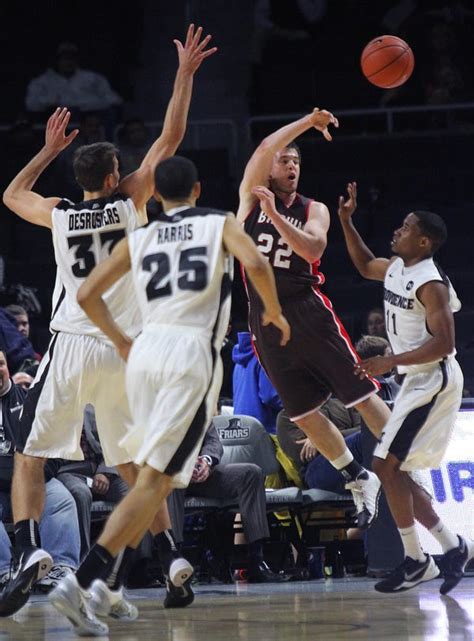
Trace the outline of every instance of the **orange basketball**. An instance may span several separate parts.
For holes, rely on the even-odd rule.
[[[373,84],[379,87],[387,89],[397,87],[403,84],[412,74],[414,67],[414,55],[409,45],[403,39],[390,35],[384,35],[376,38],[369,42],[364,49],[361,56],[361,66],[364,76]]]

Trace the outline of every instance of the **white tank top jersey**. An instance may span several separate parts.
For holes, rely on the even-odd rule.
[[[115,194],[111,196],[81,202],[76,204],[64,198],[52,211],[52,231],[57,270],[52,309],[51,330],[97,337],[110,343],[109,339],[92,323],[76,301],[77,291],[94,266],[109,256],[113,248],[120,240],[138,227],[138,216],[133,201],[125,195]],[[114,319],[130,336],[135,337],[141,329],[142,323],[131,276],[129,273],[119,280],[103,297]]]
[[[384,299],[386,331],[394,354],[411,351],[421,346],[428,341],[431,336],[427,328],[425,308],[417,296],[418,289],[424,284],[431,281],[438,281],[443,282],[449,287],[449,303],[453,313],[460,310],[461,304],[451,283],[447,277],[431,258],[425,259],[410,267],[405,267],[403,260],[399,256],[390,265],[386,273],[384,283]],[[397,366],[399,373],[405,373],[419,370],[425,366],[426,365]],[[454,349],[452,356],[456,353]]]
[[[230,299],[233,271],[233,260],[223,246],[223,231],[228,212],[205,208],[178,207],[160,215],[158,220],[132,234],[128,238],[135,289],[144,324],[182,325],[194,328],[201,333],[208,334],[216,348],[220,351],[227,327],[230,311]]]

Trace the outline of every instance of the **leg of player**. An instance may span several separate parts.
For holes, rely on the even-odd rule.
[[[304,431],[321,454],[343,475],[347,482],[346,488],[351,490],[358,514],[358,527],[362,529],[369,527],[377,515],[381,484],[377,476],[363,467],[356,461],[347,446],[341,433],[333,423],[319,412],[316,411],[304,417],[294,419],[298,426]]]
[[[408,482],[412,492],[415,517],[430,533],[440,543],[443,553],[439,564],[444,580],[440,588],[441,594],[446,594],[454,588],[464,576],[464,570],[467,564],[474,556],[474,542],[464,538],[452,532],[440,518],[433,508],[431,496],[409,475]]]
[[[80,634],[88,633],[97,635],[107,633],[108,627],[96,618],[87,602],[87,592],[94,581],[109,576],[120,552],[135,541],[141,539],[152,523],[156,513],[156,505],[162,504],[172,487],[172,477],[161,473],[146,465],[140,471],[135,485],[119,504],[109,518],[103,531],[97,542],[81,565],[76,575],[70,575],[60,582],[50,594],[49,599],[56,609],[67,616]]]
[[[365,423],[376,438],[380,437],[381,433],[391,414],[390,410],[384,401],[378,396],[378,395],[374,394],[367,399],[355,405],[354,407],[361,415]]]
[[[15,613],[27,602],[32,585],[47,575],[53,564],[53,560],[49,553],[41,548],[38,524],[43,511],[45,498],[44,459],[16,453],[13,479],[12,484],[12,505],[15,527],[15,556],[18,561],[8,583],[5,586],[0,596],[0,616],[9,616]]]
[[[381,480],[391,513],[399,531],[405,552],[405,559],[389,576],[376,584],[375,589],[381,592],[396,592],[409,589],[421,583],[439,577],[439,569],[430,555],[425,554],[421,547],[415,527],[414,500],[410,481],[408,475],[400,470],[400,462],[393,454],[389,454],[385,460],[374,456],[373,463],[373,469]]]

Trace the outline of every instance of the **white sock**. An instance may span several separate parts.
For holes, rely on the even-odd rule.
[[[330,461],[331,465],[337,470],[341,470],[351,463],[354,459],[353,455],[347,447],[345,452],[336,459]]]
[[[429,529],[430,534],[436,539],[441,546],[443,553],[445,553],[450,550],[459,546],[459,540],[456,534],[450,531],[442,521],[441,518],[433,528]]]
[[[398,528],[402,541],[406,557],[409,557],[418,561],[425,561],[426,556],[421,547],[415,525],[410,526],[412,527],[404,528]]]

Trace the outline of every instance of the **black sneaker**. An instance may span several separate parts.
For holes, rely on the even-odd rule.
[[[248,583],[277,583],[289,581],[289,577],[285,575],[276,573],[271,570],[264,560],[257,562],[250,562],[245,576]]]
[[[194,593],[191,586],[192,577],[190,577],[180,586],[175,586],[168,577],[166,580],[166,594],[164,602],[164,608],[184,608],[191,604],[194,600]]]
[[[53,565],[53,559],[47,552],[39,548],[30,548],[22,553],[19,561],[5,586],[0,594],[0,617],[7,617],[17,612],[28,600],[32,585],[47,574]]]
[[[431,556],[427,555],[425,561],[418,561],[408,557],[384,579],[375,584],[375,590],[385,593],[401,592],[414,587],[420,583],[434,579],[438,577],[440,573],[439,569]]]
[[[464,575],[464,570],[467,564],[474,554],[474,550],[470,550],[467,541],[458,535],[459,545],[442,555],[439,563],[442,575],[444,580],[440,588],[440,592],[443,596],[453,589],[460,581]]]

